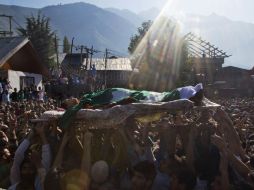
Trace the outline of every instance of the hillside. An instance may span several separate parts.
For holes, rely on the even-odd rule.
[[[103,9],[88,3],[75,3],[71,4],[43,7],[40,11],[46,16],[50,17],[52,28],[57,31],[58,36],[62,39],[65,34],[70,39],[74,37],[74,44],[79,45],[94,46],[94,48],[104,51],[107,48],[121,52],[121,55],[127,55],[127,50],[130,39],[131,36],[136,33],[136,29],[143,21],[155,18],[160,11],[156,9],[151,9],[138,14],[132,12],[128,10],[122,10],[113,8]],[[242,22],[233,21],[227,18],[214,14],[209,16],[191,15],[182,16],[177,19],[181,24],[183,35],[189,32],[193,32],[222,49],[232,56],[226,60],[225,65],[231,65],[249,69],[253,67],[254,63],[254,24]],[[10,15],[20,24],[25,26],[25,17],[35,14],[40,10],[37,9],[15,6],[0,5],[0,13]],[[0,28],[6,28],[8,21],[0,20]],[[15,24],[14,28],[18,26]]]
[[[120,10],[121,9],[111,8],[106,8],[105,10],[109,11],[120,16],[124,18],[135,25],[137,27],[139,27],[142,23],[144,19],[138,15],[126,9]]]
[[[219,47],[221,49],[227,52],[231,57],[226,59],[224,66],[230,65],[248,69],[252,68],[254,64],[254,24],[250,23],[243,22],[237,21],[233,21],[225,17],[214,14],[208,16],[194,15],[188,14],[188,15],[177,17],[172,19],[179,22],[182,30],[182,35],[192,32],[200,36],[204,39]],[[159,11],[155,9],[151,9],[135,15],[144,21],[151,19],[156,17],[156,14],[159,14]],[[124,14],[121,15],[124,17]]]
[[[28,16],[33,15],[31,14],[36,14],[38,10],[33,8],[22,7],[18,6],[14,6],[0,5],[0,14],[2,15],[6,15],[13,16],[13,17],[17,22],[23,26],[25,25],[25,17]],[[0,19],[0,29],[3,30],[7,30],[9,25],[7,19]],[[17,27],[17,24],[13,23],[14,29]]]
[[[42,14],[43,14],[51,19],[51,25],[61,39],[62,39],[65,34],[70,40],[73,36],[75,38],[74,43],[78,45],[81,44],[91,47],[93,45],[95,49],[105,50],[105,48],[109,48],[126,54],[130,38],[133,33],[135,33],[136,29],[135,25],[131,23],[127,20],[113,13],[100,8],[90,4],[84,3],[73,3],[75,4],[70,4],[53,6],[49,6],[41,9]],[[20,25],[25,26],[25,17],[35,14],[40,10],[37,9],[32,9],[23,7],[2,5],[0,7],[0,12],[9,15],[13,16],[14,18]],[[4,23],[5,28],[7,23]]]
[[[207,16],[200,16],[190,15],[185,18],[181,20],[184,34],[190,31],[194,32],[203,38],[209,41],[233,56],[227,59],[226,60],[225,65],[231,65],[235,66],[249,69],[253,67],[254,63],[254,24],[236,21],[233,21],[227,18],[214,14]]]

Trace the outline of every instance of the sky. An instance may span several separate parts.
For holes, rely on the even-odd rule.
[[[168,1],[167,11],[178,14],[184,14],[189,13],[203,15],[209,15],[213,13],[230,18],[230,19],[235,20],[249,22],[254,23],[254,10],[253,12],[254,4],[254,0],[86,0],[83,2],[88,2],[104,8],[108,7],[112,7],[122,9],[128,9],[136,13],[145,10],[155,7],[162,9]],[[0,0],[0,4],[17,5],[39,8],[49,5],[63,4],[67,3],[80,2],[83,0]]]

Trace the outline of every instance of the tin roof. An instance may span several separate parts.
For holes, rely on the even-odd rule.
[[[101,58],[93,58],[92,61],[92,65],[95,65],[96,70],[102,70],[121,71],[132,71],[131,62],[129,58],[119,58],[107,59],[107,63],[105,68],[105,59]],[[68,67],[79,68],[82,66],[83,68],[86,64],[86,58],[85,60],[86,55],[83,55],[82,64],[81,66],[81,58],[80,54],[73,54],[70,61],[70,54],[67,54],[61,62],[60,60],[62,67]],[[90,60],[88,60],[88,70],[90,66]],[[71,64],[70,62],[71,60]]]

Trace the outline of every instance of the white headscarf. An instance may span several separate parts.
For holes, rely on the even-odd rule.
[[[190,86],[182,87],[177,89],[180,93],[180,98],[183,99],[188,99],[196,95],[196,93],[203,89],[203,87],[202,83],[200,83],[195,86]]]

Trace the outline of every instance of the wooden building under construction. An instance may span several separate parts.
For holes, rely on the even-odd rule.
[[[106,60],[102,58],[100,58],[86,59],[87,55],[85,54],[81,57],[82,56],[78,53],[73,53],[75,54],[66,54],[63,58],[60,64],[63,72],[65,76],[74,75],[72,74],[85,78],[85,81],[87,81],[87,77],[91,76],[92,68],[94,68],[96,72],[96,81],[101,84],[103,84],[108,88],[117,86],[120,87],[125,87],[128,82],[129,76],[132,70],[131,63],[129,58],[121,58],[113,57],[109,58]]]
[[[185,36],[185,40],[187,41],[188,51],[188,56],[194,66],[195,73],[199,76],[199,80],[203,80],[201,81],[206,84],[210,84],[216,81],[215,77],[216,73],[220,72],[224,63],[225,59],[229,57],[226,52],[223,51],[214,45],[191,33],[190,33]]]
[[[240,96],[250,96],[254,95],[254,91],[253,88],[254,84],[254,80],[249,70],[239,68],[231,66],[227,67],[223,67],[226,58],[231,57],[228,54],[214,45],[191,33],[190,33],[185,36],[188,48],[188,56],[193,64],[194,73],[196,74],[196,79],[201,82],[206,86],[207,95],[214,96],[214,95],[219,96],[233,97]]]

